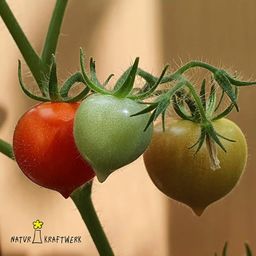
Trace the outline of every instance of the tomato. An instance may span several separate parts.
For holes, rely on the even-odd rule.
[[[151,124],[145,132],[144,130],[149,118],[149,114],[145,114],[131,117],[131,115],[136,113],[145,108],[145,106],[127,98],[120,98],[110,95],[104,95],[94,94],[83,101],[80,106],[75,116],[74,129],[74,135],[76,144],[81,154],[93,167],[96,173],[98,179],[101,183],[115,170],[130,163],[139,157],[146,149],[150,142],[153,129]]]
[[[74,115],[80,104],[76,103],[71,104],[67,103],[43,103],[34,107],[23,115],[20,119],[15,129],[13,141],[13,148],[16,160],[20,168],[27,177],[37,184],[44,187],[58,191],[66,198],[78,187],[93,178],[95,174],[90,166],[80,155],[74,143],[73,130]]]
[[[199,152],[195,154],[195,149],[190,147],[198,140],[200,133],[200,125],[186,120],[171,120],[168,128],[164,132],[160,125],[156,126],[151,143],[144,155],[144,160],[147,171],[153,182],[163,193],[172,198],[186,204],[192,208],[197,215],[201,215],[204,210],[208,205],[224,196],[231,191],[238,181],[245,167],[247,158],[247,146],[245,138],[242,132],[236,124],[229,120],[224,118],[213,122],[213,126],[218,133],[228,138],[235,140],[235,142],[231,142],[221,138],[221,140],[227,152],[225,152],[217,146],[217,155],[220,161],[221,168],[214,171],[210,167],[209,154],[205,142]]]

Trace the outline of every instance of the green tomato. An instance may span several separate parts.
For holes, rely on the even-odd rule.
[[[144,130],[149,118],[149,114],[145,114],[137,116],[131,117],[131,115],[137,113],[146,107],[128,98],[120,98],[110,95],[104,95],[94,94],[83,101],[77,111],[74,123],[74,136],[77,147],[81,154],[93,167],[100,182],[104,182],[109,175],[114,171],[132,162],[140,156],[147,148],[151,140],[153,128],[151,124],[145,132]]]

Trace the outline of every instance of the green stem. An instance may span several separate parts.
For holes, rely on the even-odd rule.
[[[14,160],[14,156],[12,148],[12,146],[8,143],[1,139],[0,140],[0,152],[7,156],[8,157]]]
[[[65,11],[68,1],[69,0],[57,0],[56,3],[51,19],[48,30],[44,45],[44,46],[41,57],[44,67],[45,65],[46,71],[47,69],[46,74],[48,74],[51,62],[52,54],[55,54],[59,36],[62,23]]]
[[[92,182],[89,182],[82,187],[73,192],[71,196],[72,199],[79,211],[84,221],[98,251],[100,256],[114,256],[114,254],[105,234],[99,220],[92,202],[91,195]]]
[[[20,51],[23,56],[33,75],[38,84],[40,89],[44,96],[44,92],[42,82],[42,62],[40,58],[35,51],[21,28],[19,24],[5,0],[0,0],[0,15],[2,18],[9,31],[16,43]]]
[[[178,77],[188,70],[188,69],[192,68],[199,67],[206,69],[211,72],[214,73],[218,70],[217,68],[206,63],[199,61],[191,61],[183,66],[175,72],[172,74],[163,78],[160,84],[170,82],[177,79],[177,77]]]

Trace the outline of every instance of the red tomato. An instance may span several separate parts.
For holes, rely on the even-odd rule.
[[[92,169],[86,161],[82,159],[75,145],[73,134],[73,122],[75,113],[80,103],[52,103],[48,102],[37,105],[23,115],[19,121],[14,132],[13,147],[16,160],[20,168],[27,177],[37,184],[47,188],[55,190],[59,192],[67,199],[75,189],[93,178],[95,174]]]

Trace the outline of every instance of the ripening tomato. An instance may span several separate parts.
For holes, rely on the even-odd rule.
[[[213,126],[218,133],[228,138],[235,140],[235,142],[231,142],[221,138],[221,140],[227,152],[225,152],[217,146],[217,155],[220,161],[220,169],[212,170],[210,166],[209,155],[205,142],[199,152],[195,154],[195,149],[189,149],[198,139],[200,135],[200,125],[186,120],[171,120],[168,127],[165,131],[162,131],[162,127],[159,125],[155,127],[152,141],[144,155],[144,160],[146,168],[154,184],[166,195],[174,199],[190,206],[197,215],[201,215],[204,210],[208,205],[221,198],[231,191],[238,181],[245,167],[247,158],[247,146],[245,138],[242,132],[238,126],[230,120],[224,118],[213,122]]]
[[[91,167],[80,155],[75,145],[73,135],[73,123],[75,113],[80,103],[49,103],[40,104],[34,107],[23,115],[20,119],[15,129],[13,143],[13,148],[16,160],[20,168],[26,176],[34,182],[44,187],[58,191],[66,198],[78,187],[92,179],[95,175]]]
[[[144,130],[149,118],[149,114],[145,114],[131,117],[131,115],[136,113],[145,108],[145,106],[127,98],[120,98],[110,95],[102,95],[96,94],[89,97],[82,102],[76,114],[74,124],[74,135],[76,144],[82,156],[91,164],[95,171],[99,181],[102,182],[115,170],[130,163],[139,157],[146,149],[150,142],[152,134],[152,126],[151,124],[145,132]]]

